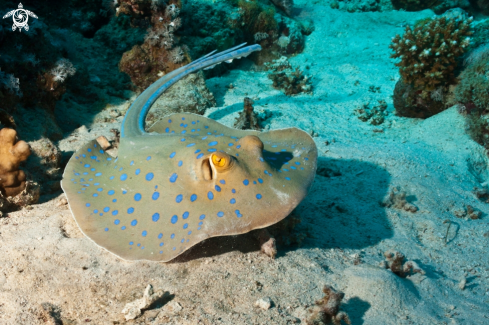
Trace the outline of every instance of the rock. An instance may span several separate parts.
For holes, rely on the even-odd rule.
[[[142,298],[126,304],[126,305],[122,311],[124,315],[126,320],[131,320],[136,318],[142,314],[142,310],[147,309],[153,303],[164,296],[164,291],[159,291],[155,293],[153,291],[153,287],[149,283],[145,290]]]
[[[260,308],[264,310],[268,310],[272,305],[272,301],[269,297],[265,297],[260,299],[255,302],[255,306]]]

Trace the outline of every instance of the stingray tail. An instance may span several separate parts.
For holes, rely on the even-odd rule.
[[[148,111],[161,94],[178,81],[189,74],[194,73],[202,69],[210,69],[223,62],[230,62],[234,59],[248,56],[252,52],[261,50],[261,46],[257,44],[249,46],[243,47],[246,43],[244,43],[233,48],[214,54],[216,51],[211,52],[203,57],[196,60],[189,64],[167,74],[152,84],[142,93],[138,96],[127,112],[122,123],[121,132],[121,138],[146,134],[144,124]]]

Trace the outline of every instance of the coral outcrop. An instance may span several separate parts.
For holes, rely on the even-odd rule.
[[[444,97],[448,91],[448,87],[455,82],[454,71],[458,65],[458,60],[466,51],[470,43],[472,17],[464,20],[441,17],[418,21],[413,29],[408,25],[403,36],[397,35],[393,38],[390,48],[395,52],[390,56],[401,60],[397,64],[401,78],[396,85],[394,93],[394,104],[397,115],[409,117],[418,117],[425,118],[433,115],[445,109]]]
[[[26,160],[31,153],[29,145],[24,141],[17,141],[17,133],[14,129],[4,128],[0,130],[0,192],[6,196],[15,196],[24,190],[26,185],[26,177],[25,172],[19,169],[20,163]]]
[[[316,306],[309,310],[311,314],[306,321],[306,325],[323,325],[328,324],[341,325],[342,321],[346,324],[350,325],[351,321],[348,315],[344,312],[340,310],[341,301],[344,297],[344,293],[336,291],[330,286],[325,285],[323,288],[323,291],[325,295],[321,300],[316,301]]]

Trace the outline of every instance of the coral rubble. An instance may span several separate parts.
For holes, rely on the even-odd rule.
[[[286,57],[282,56],[281,58],[265,64],[266,68],[272,72],[267,77],[273,81],[273,87],[276,89],[282,89],[287,96],[297,95],[302,92],[308,94],[312,93],[312,85],[311,78],[303,73],[299,68],[293,68]]]
[[[411,274],[416,273],[425,274],[425,272],[420,268],[416,262],[412,261],[408,261],[404,262],[405,256],[401,253],[397,251],[388,251],[384,253],[386,260],[381,262],[380,265],[382,267],[391,270],[395,274],[401,277],[405,277]]]
[[[316,306],[310,309],[311,315],[307,318],[306,323],[308,325],[319,325],[328,324],[341,325],[342,321],[346,324],[350,325],[351,321],[348,315],[344,312],[340,310],[341,301],[344,297],[344,293],[336,291],[331,287],[326,285],[322,288],[325,295],[322,299],[316,301]]]

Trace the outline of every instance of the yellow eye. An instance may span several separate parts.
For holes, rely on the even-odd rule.
[[[224,167],[226,164],[226,158],[217,156],[213,154],[212,157],[212,161],[215,166],[220,167]]]

